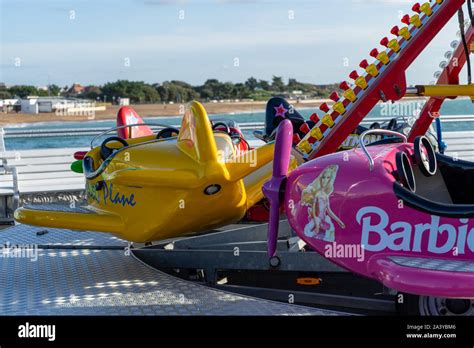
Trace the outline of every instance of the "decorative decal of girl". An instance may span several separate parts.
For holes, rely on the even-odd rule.
[[[305,236],[321,239],[327,242],[331,242],[335,241],[335,228],[332,220],[336,221],[339,226],[344,229],[345,225],[334,213],[330,207],[330,196],[334,189],[334,184],[339,166],[335,165],[328,165],[316,179],[303,190],[301,197],[301,205],[308,205],[308,215],[309,219],[308,223],[305,227],[304,232]]]

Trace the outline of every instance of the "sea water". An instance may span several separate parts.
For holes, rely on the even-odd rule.
[[[46,137],[37,137],[9,138],[5,139],[5,145],[7,150],[17,150],[47,148],[84,147],[88,147],[93,136],[82,136]],[[31,124],[21,124],[4,127],[5,131],[26,130],[38,130],[59,129],[110,128],[115,126],[115,120],[92,120],[83,122],[70,122],[66,121],[56,122],[42,122]],[[443,123],[443,131],[463,131],[474,130],[474,105],[470,100],[462,99],[464,100],[446,101],[441,111],[441,115],[472,115],[472,122],[450,122]],[[379,104],[368,114],[367,121],[371,118],[382,117],[411,116],[422,105],[422,101],[409,101],[391,105],[389,104]],[[252,112],[210,115],[210,120],[223,118],[233,120],[239,123],[258,122],[264,122],[265,118],[265,112]],[[151,117],[146,119],[146,123],[156,123],[175,126],[180,124],[181,117]],[[313,108],[300,108],[296,104],[295,107],[306,119],[315,111],[320,111]],[[245,130],[244,135],[249,139],[253,139],[252,130]]]

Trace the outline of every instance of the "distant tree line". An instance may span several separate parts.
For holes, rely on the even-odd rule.
[[[42,89],[33,86],[23,85],[0,89],[0,99],[6,99],[16,97],[25,98],[29,96],[65,96],[90,99],[111,102],[118,102],[119,98],[130,98],[131,103],[177,103],[186,102],[196,99],[203,101],[243,99],[266,100],[273,96],[278,95],[288,96],[293,94],[297,91],[298,95],[310,98],[317,97],[326,97],[338,86],[334,84],[328,85],[318,85],[299,82],[291,77],[286,84],[280,76],[273,76],[272,81],[261,80],[251,77],[243,83],[221,82],[216,79],[208,79],[203,85],[193,86],[185,82],[173,80],[164,82],[160,84],[150,84],[140,81],[119,80],[115,82],[110,82],[100,86],[93,85],[81,88],[79,92],[73,89],[63,88],[56,85],[52,85]]]
[[[21,85],[13,86],[9,88],[4,87],[0,87],[0,99],[10,99],[16,97],[25,98],[29,96],[56,96],[60,94],[61,88],[58,86],[53,84],[48,87],[50,89],[40,89],[34,86],[28,85]]]

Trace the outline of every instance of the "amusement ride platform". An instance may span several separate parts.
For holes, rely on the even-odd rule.
[[[345,313],[335,311],[265,300],[214,289],[169,275],[147,265],[128,252],[129,243],[108,234],[16,225],[0,231],[0,243],[4,246],[0,261],[0,314],[5,315],[231,315],[340,315]],[[15,253],[15,248],[31,246],[29,257],[19,257],[20,253]],[[4,252],[9,247],[9,254]]]

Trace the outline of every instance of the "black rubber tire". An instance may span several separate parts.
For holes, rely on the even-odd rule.
[[[474,304],[472,300],[458,299],[452,299],[438,298],[427,296],[422,296],[403,293],[398,293],[395,300],[397,312],[399,315],[410,316],[474,316]],[[447,303],[452,300],[451,304]]]

